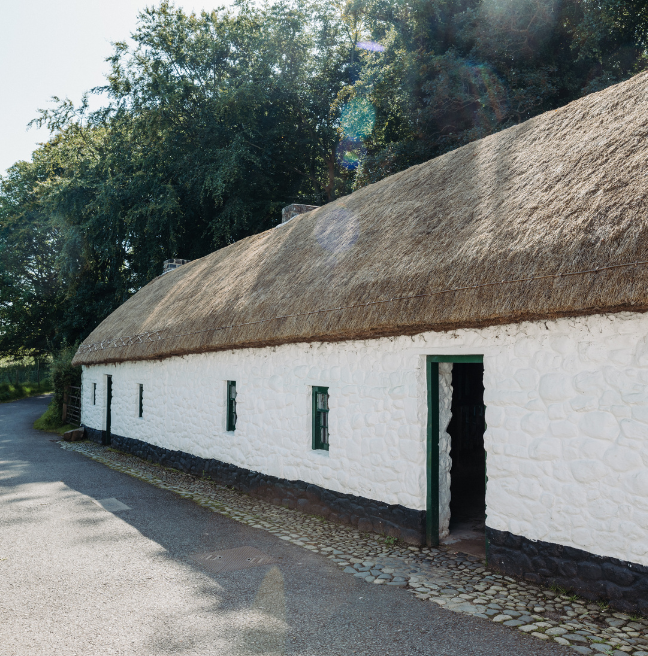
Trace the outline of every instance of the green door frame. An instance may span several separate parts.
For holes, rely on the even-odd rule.
[[[427,403],[428,414],[427,421],[427,464],[426,468],[427,488],[426,513],[426,541],[428,546],[438,546],[439,542],[439,435],[440,431],[439,420],[439,363],[483,363],[483,355],[426,355]]]

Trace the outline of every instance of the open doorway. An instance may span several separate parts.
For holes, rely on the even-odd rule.
[[[445,542],[454,549],[485,558],[486,478],[485,451],[484,446],[485,416],[483,375],[484,369],[482,363],[454,363],[452,371],[452,418],[447,429],[451,439],[451,467],[450,536]]]

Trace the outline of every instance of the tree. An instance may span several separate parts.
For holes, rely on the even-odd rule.
[[[50,127],[53,139],[36,154],[42,164],[43,180],[20,179],[35,195],[47,229],[55,229],[62,240],[53,268],[63,302],[54,330],[59,342],[72,343],[84,337],[94,325],[161,271],[162,261],[170,257],[199,258],[215,249],[278,224],[281,208],[294,201],[321,204],[347,192],[353,178],[338,163],[337,148],[340,138],[333,102],[342,86],[350,84],[346,62],[352,49],[336,15],[327,3],[299,2],[256,8],[240,5],[237,12],[216,12],[188,16],[168,3],[143,12],[132,51],[124,44],[116,44],[106,88],[111,103],[99,112],[89,112],[85,101],[77,109],[68,101],[59,101],[53,110],[43,111],[36,123]],[[17,225],[22,220],[15,204],[8,211]]]
[[[627,78],[646,67],[648,11],[640,0],[421,0],[283,0],[258,6],[240,0],[232,9],[188,15],[168,2],[142,12],[132,45],[116,43],[106,85],[98,90],[110,99],[102,110],[91,112],[85,99],[78,108],[65,99],[35,121],[50,128],[53,137],[35,151],[32,163],[18,162],[0,184],[0,356],[40,353],[82,340],[105,316],[161,272],[162,262],[171,257],[194,259],[279,223],[281,208],[293,202],[321,205],[371,182],[562,105],[585,94]]]
[[[353,93],[367,99],[376,108],[376,126],[366,145],[367,154],[355,181],[356,188],[547,111],[593,91],[628,78],[646,67],[646,40],[648,32],[648,11],[638,0],[604,0],[603,4],[584,0],[449,0],[386,3],[378,0],[367,9],[373,39],[384,45],[384,52],[364,54],[366,62]]]
[[[6,178],[0,181],[0,354],[5,357],[19,358],[28,355],[39,356],[50,352],[56,345],[56,327],[62,314],[63,294],[57,278],[56,261],[62,247],[61,233],[55,223],[45,214],[41,205],[40,185],[46,177],[45,168],[40,160],[32,164],[21,162],[10,169]]]

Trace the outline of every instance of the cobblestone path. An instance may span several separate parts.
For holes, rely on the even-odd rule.
[[[80,453],[112,468],[189,499],[202,506],[250,526],[268,531],[294,544],[329,558],[350,575],[363,579],[367,584],[405,587],[423,603],[435,603],[450,610],[479,617],[529,634],[540,640],[552,640],[559,644],[571,647],[576,653],[648,656],[648,621],[611,610],[602,605],[488,571],[484,562],[473,556],[452,552],[448,547],[439,549],[391,544],[390,540],[283,507],[273,505],[207,480],[162,467],[90,442],[72,443],[59,442],[62,448]]]

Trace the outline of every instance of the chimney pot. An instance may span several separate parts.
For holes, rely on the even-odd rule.
[[[300,214],[306,213],[318,208],[319,206],[306,205],[302,204],[292,204],[282,209],[282,219],[281,224],[286,223],[296,216]]]
[[[191,262],[191,260],[179,259],[170,259],[163,262],[163,270],[162,275],[163,275],[187,263]]]

